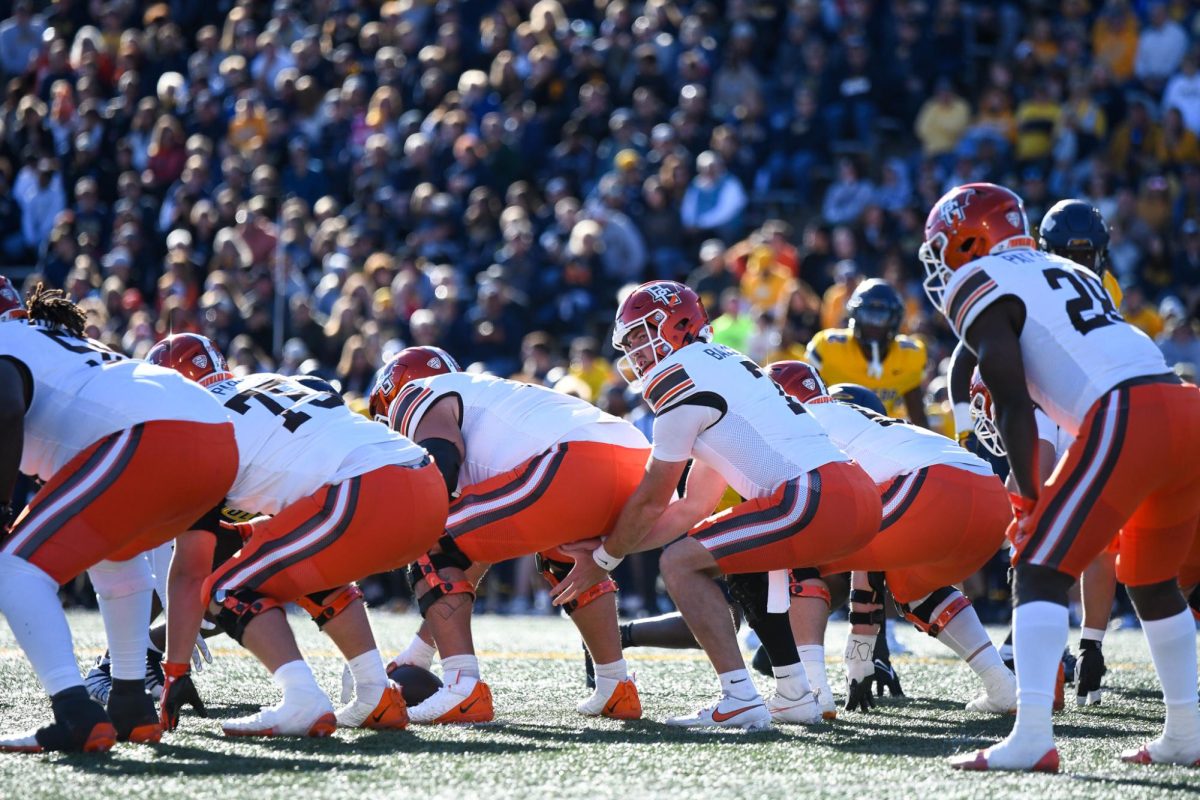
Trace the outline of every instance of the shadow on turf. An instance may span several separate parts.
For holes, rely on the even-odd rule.
[[[285,772],[329,769],[329,762],[315,758],[286,758],[274,753],[259,755],[243,752],[232,754],[226,749],[168,743],[152,745],[157,758],[151,761],[135,760],[121,757],[124,746],[120,746],[107,756],[75,755],[66,758],[61,762],[80,772],[106,776],[155,776],[260,775],[273,772]],[[337,769],[355,771],[371,769],[367,764],[339,764]],[[312,740],[288,740],[302,743]]]

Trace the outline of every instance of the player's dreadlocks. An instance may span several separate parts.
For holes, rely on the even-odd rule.
[[[30,320],[49,324],[63,329],[75,336],[83,338],[87,315],[74,303],[66,298],[62,290],[46,288],[40,281],[27,295],[26,300],[27,312]]]

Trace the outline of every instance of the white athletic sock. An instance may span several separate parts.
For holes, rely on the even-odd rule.
[[[428,643],[418,635],[414,635],[412,640],[408,645],[395,659],[400,663],[416,665],[428,670],[432,665],[437,650],[435,646]]]
[[[1098,642],[1102,642],[1106,632],[1106,628],[1098,628],[1082,627],[1080,635],[1080,640],[1082,641],[1089,640]]]
[[[1166,708],[1166,722],[1163,737],[1172,739],[1193,740],[1200,735],[1200,711],[1197,707],[1197,666],[1195,622],[1189,610],[1186,609],[1178,614],[1164,619],[1143,622],[1142,626],[1163,691]]]
[[[825,648],[821,645],[800,645],[796,649],[809,682],[814,689],[831,694],[826,668],[825,655]]]
[[[347,662],[354,679],[356,691],[361,700],[365,689],[381,691],[387,684],[387,676],[379,649],[372,649],[351,659]]]
[[[83,683],[75,659],[70,631],[57,596],[57,586],[47,573],[19,557],[0,554],[0,612],[5,616],[16,639],[28,658],[39,680],[50,696]]]
[[[751,700],[758,697],[758,692],[747,670],[743,669],[718,674],[723,694],[742,700]]]
[[[152,589],[145,589],[117,597],[105,597],[98,594],[97,598],[106,631],[111,662],[112,678],[122,680],[142,680],[146,674],[147,626],[152,604]]]
[[[627,662],[623,658],[607,664],[595,664],[594,667],[595,676],[598,682],[601,678],[613,680],[618,683],[628,679]]]
[[[478,681],[481,676],[478,660],[475,655],[456,655],[442,658],[443,675],[445,684],[449,685],[457,683],[466,679]]]
[[[1013,616],[1013,638],[1018,688],[1018,706],[1016,723],[1009,739],[1053,744],[1053,733],[1051,718],[1057,673],[1068,634],[1068,609],[1064,606],[1046,601],[1036,601],[1016,606]]]
[[[314,693],[323,694],[308,664],[301,658],[282,665],[273,673],[272,677],[274,681],[282,690],[286,699],[289,695],[297,692],[308,694]]]
[[[782,667],[774,667],[773,672],[776,682],[776,690],[779,695],[796,700],[812,690],[802,662],[797,663]]]
[[[973,606],[967,606],[951,619],[940,632],[936,638],[952,650],[970,666],[977,674],[981,675],[997,666],[1003,666],[1002,661],[981,623]]]

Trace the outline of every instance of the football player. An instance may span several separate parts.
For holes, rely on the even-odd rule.
[[[282,702],[250,716],[226,721],[222,729],[230,736],[326,736],[337,726],[399,728],[408,724],[401,690],[388,680],[354,580],[411,563],[436,540],[444,524],[448,499],[437,468],[422,447],[348,409],[334,390],[309,387],[296,379],[267,373],[235,378],[211,341],[196,334],[174,334],[151,348],[146,360],[172,368],[203,386],[223,405],[233,423],[241,456],[236,479],[223,501],[177,540],[168,581],[166,675],[162,704],[162,723],[174,729],[182,704],[198,702],[188,661],[206,609],[225,632],[260,659],[284,694]],[[347,658],[356,682],[356,700],[336,713],[298,650],[282,608],[289,601],[305,606]],[[245,541],[238,553],[213,571],[216,525],[235,528]],[[221,507],[253,508],[265,515],[232,526],[219,520]],[[404,525],[396,528],[395,509],[404,509]]]
[[[1122,319],[1095,273],[1063,257],[1037,251],[1020,197],[1002,186],[977,182],[953,188],[936,203],[928,216],[920,256],[926,268],[925,290],[955,332],[978,357],[980,372],[992,395],[997,427],[1005,446],[1016,490],[1011,496],[1016,515],[1014,645],[1019,691],[1017,718],[1012,734],[994,747],[952,759],[958,769],[1058,770],[1051,718],[1056,673],[1068,632],[1067,591],[1080,574],[1116,536],[1121,556],[1116,569],[1142,622],[1167,705],[1166,725],[1161,737],[1122,757],[1134,763],[1193,763],[1200,759],[1200,711],[1197,707],[1196,627],[1176,580],[1200,521],[1200,395],[1168,369],[1156,344]],[[1041,484],[1034,402],[1073,439],[1045,486]]]
[[[645,437],[634,426],[579,399],[541,387],[494,377],[461,373],[451,356],[437,348],[419,347],[402,350],[382,371],[370,398],[370,412],[431,451],[444,471],[447,488],[459,492],[451,506],[445,532],[435,548],[411,567],[410,578],[427,633],[436,644],[446,677],[444,688],[409,711],[414,723],[481,722],[494,717],[491,691],[482,679],[469,628],[476,581],[489,564],[534,553],[551,587],[568,574],[573,558],[557,548],[567,543],[609,534],[620,510],[637,486],[650,454]],[[585,588],[566,608],[582,635],[595,663],[595,693],[577,707],[585,715],[631,719],[641,717],[640,699],[622,656],[617,626],[616,585],[606,574]],[[433,652],[418,636],[398,661],[428,667]]]
[[[0,552],[0,609],[50,697],[54,721],[32,733],[0,738],[0,750],[34,752],[46,750],[106,751],[118,740],[157,742],[162,734],[152,698],[145,692],[146,624],[150,617],[152,578],[142,552],[168,541],[224,496],[234,480],[239,456],[233,430],[220,406],[209,395],[173,372],[129,359],[84,336],[85,314],[55,290],[33,289],[26,310],[7,278],[0,277],[0,478],[0,527],[5,535]],[[87,569],[98,596],[112,658],[113,687],[105,709],[90,699],[82,683],[57,591]],[[45,482],[14,522],[13,492],[19,471]]]
[[[967,704],[967,710],[1006,714],[1016,706],[1015,679],[991,643],[969,600],[953,587],[979,569],[999,550],[1012,515],[1004,488],[987,463],[958,446],[951,439],[887,416],[879,399],[865,387],[845,385],[826,388],[813,367],[797,360],[770,364],[768,373],[790,396],[803,403],[837,445],[869,474],[879,488],[884,511],[879,534],[864,548],[813,570],[819,575],[853,571],[850,620],[853,627],[846,643],[847,709],[866,709],[872,704],[869,683],[874,677],[873,650],[877,620],[882,616],[882,595],[863,573],[882,571],[892,596],[910,622],[951,649],[973,669],[984,685],[985,693]],[[798,571],[793,573],[793,594],[800,597],[824,596],[825,603],[793,603],[793,625],[811,636],[796,636],[799,646],[823,643],[829,595],[819,578]],[[824,683],[824,663],[804,662],[811,682]],[[831,703],[822,710],[832,712]]]
[[[904,314],[904,303],[898,292],[882,279],[871,279],[860,284],[847,302],[848,329],[824,329],[815,335],[808,345],[806,360],[816,368],[827,385],[849,383],[865,386],[877,394],[884,403],[889,416],[902,417],[902,409],[912,423],[928,428],[922,389],[927,360],[925,345],[919,340],[899,333]]]
[[[1101,680],[1107,671],[1102,650],[1102,643],[1108,625],[1115,594],[1116,581],[1115,572],[1116,552],[1110,545],[1083,572],[1079,581],[1083,610],[1080,640],[1080,655],[1075,666],[1076,700],[1078,706],[1099,705],[1102,699]],[[1006,457],[1007,453],[995,423],[991,397],[976,368],[970,387],[972,421],[977,439],[987,451],[1000,458]],[[1044,485],[1054,468],[1071,443],[1071,437],[1060,428],[1038,407],[1034,411],[1037,429],[1039,477]],[[1002,655],[1011,663],[1011,629],[1002,650]],[[1056,685],[1054,709],[1062,708],[1061,686]],[[1010,490],[1016,489],[1010,475],[1006,483]]]
[[[669,280],[641,284],[619,305],[612,343],[622,354],[623,373],[642,383],[644,398],[655,415],[652,455],[639,486],[624,508],[610,536],[588,558],[580,556],[570,574],[554,591],[556,603],[568,602],[612,569],[629,553],[670,544],[661,555],[661,572],[674,602],[719,675],[721,693],[717,702],[693,715],[668,719],[672,726],[766,728],[773,720],[808,723],[821,720],[820,708],[802,669],[788,620],[787,568],[826,563],[863,547],[879,530],[880,498],[868,475],[835,447],[802,405],[788,397],[755,363],[733,349],[710,342],[711,330],[700,300],[691,289]],[[764,704],[745,669],[724,595],[711,577],[725,573],[731,594],[768,650],[776,679],[776,694]],[[748,500],[710,517],[728,485]],[[689,459],[694,459],[681,500],[670,502]]]
[[[1068,650],[1063,653],[1063,677],[1066,682],[1076,682],[1077,704],[1100,703],[1099,682],[1104,671],[1101,644],[1109,619],[1116,590],[1115,555],[1110,547],[1100,554],[1084,571],[1080,579],[1084,616],[1081,632],[1078,661]],[[1067,258],[1093,271],[1100,280],[1118,310],[1122,296],[1120,286],[1111,271],[1108,249],[1109,232],[1100,211],[1084,201],[1070,199],[1058,202],[1047,211],[1039,226],[1038,246],[1043,251]],[[975,390],[976,386],[985,391],[982,381],[975,382],[977,359],[961,340],[952,355],[948,378],[958,440],[982,456],[994,459],[992,463],[1002,477],[1007,477],[1007,465],[999,436],[973,405],[983,402],[983,395]],[[1053,460],[1040,459],[1042,482],[1048,477],[1070,440],[1040,410],[1036,410],[1039,434]],[[979,443],[985,448],[981,452],[966,440],[973,433],[978,434],[982,426],[988,439]],[[1056,680],[1054,710],[1063,708],[1062,681]],[[1001,651],[1011,664],[1011,630]]]

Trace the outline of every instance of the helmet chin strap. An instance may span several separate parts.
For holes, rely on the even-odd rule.
[[[870,341],[871,353],[871,358],[867,368],[868,376],[874,378],[881,378],[883,375],[883,367],[880,355],[880,349],[878,341]]]

